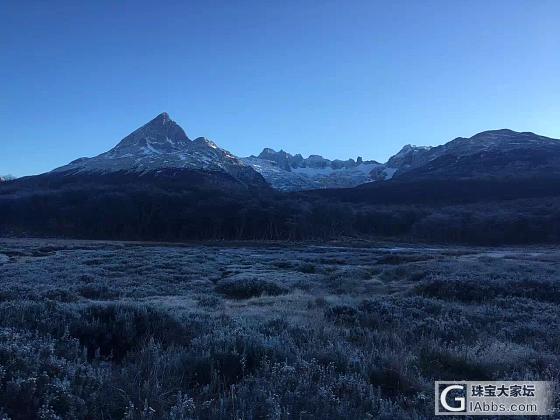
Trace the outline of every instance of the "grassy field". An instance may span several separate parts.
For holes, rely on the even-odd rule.
[[[553,248],[482,248],[399,246],[368,244],[354,246],[266,244],[207,244],[175,245],[105,242],[0,239],[0,418],[23,419],[125,418],[130,419],[306,419],[431,418],[433,414],[433,380],[560,380],[560,251]]]

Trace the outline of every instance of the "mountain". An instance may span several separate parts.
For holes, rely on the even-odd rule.
[[[383,176],[384,166],[374,161],[364,161],[359,156],[357,160],[349,159],[345,161],[326,159],[319,155],[311,155],[306,159],[300,154],[292,155],[282,150],[277,151],[266,147],[258,156],[249,156],[241,160],[260,173],[273,188],[284,191],[292,191],[331,188],[345,188],[352,187],[378,179]]]
[[[1,175],[0,178],[0,182],[5,182],[10,181],[16,179],[14,176],[10,175]]]
[[[200,137],[193,140],[189,139],[184,130],[164,112],[159,115],[121,140],[117,145],[110,150],[92,158],[81,158],[73,161],[67,165],[54,169],[51,173],[55,174],[76,175],[107,174],[119,172],[124,173],[134,173],[138,175],[155,175],[164,173],[169,176],[170,171],[181,174],[188,170],[210,174],[226,174],[243,185],[260,186],[266,186],[264,179],[248,165],[227,151],[218,147],[215,143],[205,138]]]
[[[119,238],[168,240],[181,239],[216,239],[241,237],[254,238],[269,238],[280,229],[270,219],[262,200],[274,199],[274,193],[260,174],[231,154],[205,138],[190,140],[182,128],[163,113],[121,140],[114,148],[95,157],[77,159],[66,165],[43,174],[19,178],[13,181],[0,183],[0,236],[30,236],[41,235],[115,239]]]
[[[394,171],[394,178],[402,180],[443,179],[512,178],[524,178],[541,176],[550,177],[560,176],[560,140],[553,139],[528,132],[517,132],[507,129],[484,131],[469,138],[459,137],[443,145],[435,147],[424,147],[406,146],[386,163],[386,167]]]
[[[266,147],[260,155],[247,157],[241,159],[262,175],[270,185],[276,189],[286,191],[339,188],[349,188],[378,181],[384,181],[392,179],[413,181],[435,179],[523,178],[532,177],[560,177],[560,141],[528,132],[517,132],[507,129],[484,131],[469,138],[460,137],[438,147],[406,145],[396,154],[383,164],[373,161],[352,160],[328,160],[316,154],[304,159],[300,154],[292,155],[282,150],[277,151]]]
[[[48,185],[64,182],[95,182],[95,177],[110,175],[110,182],[115,182],[118,174],[127,174],[127,183],[141,175],[144,182],[151,178],[160,185],[167,183],[175,185],[190,183],[203,188],[209,186],[227,188],[249,187],[270,188],[286,192],[320,189],[350,188],[393,179],[403,181],[498,178],[545,177],[560,177],[560,141],[528,132],[517,132],[506,129],[485,131],[468,138],[459,137],[437,147],[406,145],[384,164],[371,160],[365,162],[362,158],[343,160],[330,160],[318,155],[304,156],[266,148],[257,156],[238,158],[206,138],[201,137],[191,140],[180,126],[171,119],[167,113],[163,113],[124,138],[113,149],[91,158],[81,158],[30,181],[48,180]],[[25,177],[18,185],[30,184]],[[0,183],[11,178],[0,178]]]
[[[424,154],[432,148],[431,146],[417,146],[409,144],[403,147],[399,152],[391,157],[390,158],[385,165],[385,166],[389,168],[393,168],[395,172],[397,171],[403,172],[419,163],[419,160],[424,161]]]

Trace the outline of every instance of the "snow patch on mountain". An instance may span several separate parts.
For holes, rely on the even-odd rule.
[[[15,179],[17,178],[11,175],[0,175],[0,182],[5,182],[10,181]]]
[[[328,160],[319,155],[311,155],[307,158],[303,158],[300,154],[292,155],[282,150],[278,152],[266,147],[259,156],[252,156],[241,159],[262,175],[269,184],[276,189],[287,191],[333,188],[347,188],[374,181],[378,179],[376,172],[382,165],[374,161],[363,161],[360,157],[356,160],[350,159],[345,161],[339,160]]]

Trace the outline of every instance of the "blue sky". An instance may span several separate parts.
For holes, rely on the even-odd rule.
[[[560,138],[560,0],[333,1],[210,1],[7,1],[0,2],[0,174],[28,175],[47,171],[82,156],[92,156],[107,150],[125,135],[165,110],[193,137],[206,136],[237,155],[257,154],[266,146],[295,153],[320,154],[330,158],[362,157],[384,161],[405,143],[434,145],[489,129],[508,128]]]

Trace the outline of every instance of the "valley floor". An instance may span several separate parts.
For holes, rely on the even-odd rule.
[[[434,380],[558,380],[560,372],[560,250],[551,247],[504,248],[446,247],[363,243],[358,246],[271,243],[201,244],[164,244],[33,239],[0,239],[0,418],[102,418],[241,419],[432,418]]]

